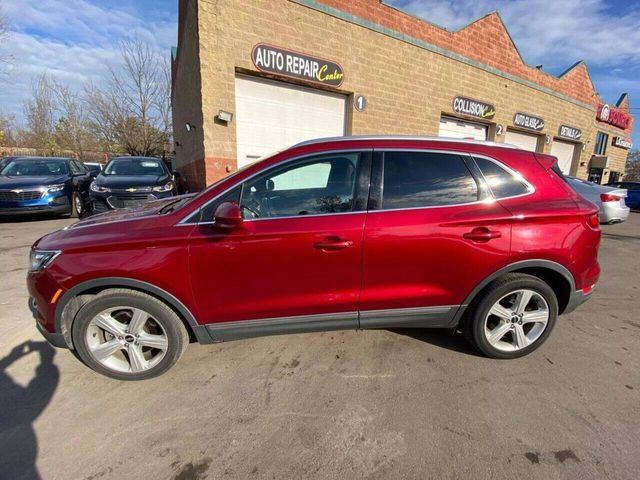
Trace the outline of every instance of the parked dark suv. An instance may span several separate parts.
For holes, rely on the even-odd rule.
[[[90,191],[92,210],[97,213],[117,208],[130,208],[140,206],[151,201],[176,195],[176,187],[171,173],[162,160],[151,157],[118,157],[110,160],[101,172],[99,172],[91,186]]]
[[[589,298],[601,272],[597,260],[600,232],[597,208],[573,191],[553,169],[556,158],[496,144],[459,140],[380,137],[344,137],[303,143],[233,174],[196,196],[165,199],[131,211],[106,213],[43,237],[32,247],[28,286],[38,328],[53,345],[75,349],[80,359],[96,371],[122,380],[145,379],[166,371],[178,360],[189,342],[211,343],[263,335],[358,328],[431,327],[458,328],[483,354],[496,358],[515,358],[532,352],[548,338],[559,314],[568,313]]]

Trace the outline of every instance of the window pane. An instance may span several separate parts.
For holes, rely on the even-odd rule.
[[[448,154],[413,152],[386,152],[384,159],[384,172],[382,209],[393,209],[449,205],[473,202],[478,200],[478,188],[474,179],[460,156]]]
[[[528,186],[517,176],[511,173],[494,162],[490,160],[482,158],[474,158],[490,188],[495,198],[504,198],[524,194],[528,192]],[[562,172],[558,173],[562,177]],[[559,169],[555,172],[560,172]]]
[[[241,203],[244,218],[268,218],[316,214],[322,214],[351,211],[352,207],[357,167],[360,153],[337,153],[301,160],[273,170],[244,184]]]

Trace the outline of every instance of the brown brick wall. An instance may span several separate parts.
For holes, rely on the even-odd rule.
[[[358,93],[367,96],[368,106],[364,112],[351,111],[348,132],[355,134],[404,134],[437,135],[441,114],[452,115],[453,96],[460,95],[492,103],[498,108],[493,123],[510,127],[516,110],[545,118],[546,126],[542,133],[554,138],[561,123],[581,128],[586,146],[580,153],[578,175],[585,176],[594,146],[597,128],[608,132],[618,130],[594,120],[598,97],[586,98],[593,89],[585,65],[580,63],[560,80],[523,64],[498,16],[491,14],[454,34],[380,4],[377,0],[323,1],[343,10],[426,40],[433,44],[446,45],[469,58],[492,58],[495,67],[526,79],[535,78],[536,82],[590,105],[579,105],[520,83],[329,15],[288,0],[255,0],[239,2],[230,0],[207,1],[201,0],[198,5],[204,146],[208,182],[236,169],[235,122],[226,125],[213,121],[220,109],[235,112],[234,80],[237,72],[259,74],[251,62],[251,50],[256,43],[263,42],[338,61],[344,69],[345,79],[340,91],[348,95]],[[608,149],[614,168],[622,172],[627,151],[610,145]],[[549,154],[552,144],[544,144],[544,152]],[[504,142],[504,134],[494,140]],[[485,41],[488,34],[494,41]]]

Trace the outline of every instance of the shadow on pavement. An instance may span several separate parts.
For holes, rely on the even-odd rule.
[[[388,329],[391,332],[413,338],[435,346],[472,356],[482,357],[468,341],[460,334],[453,334],[450,329],[437,329],[427,328],[421,329],[417,328],[413,329],[405,328]]]
[[[38,445],[33,423],[50,402],[59,382],[59,369],[52,363],[56,351],[46,342],[27,341],[17,346],[5,357],[0,360],[0,477],[14,480],[25,479],[40,479],[36,466]],[[18,384],[6,373],[7,368],[20,359],[32,353],[37,353],[39,357],[39,364],[36,369],[35,376],[26,387]]]

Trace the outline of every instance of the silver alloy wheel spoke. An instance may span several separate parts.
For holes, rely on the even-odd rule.
[[[110,313],[103,312],[95,317],[93,321],[100,328],[104,330],[114,336],[117,337],[123,336],[125,333],[125,325],[121,323],[112,317]]]
[[[144,326],[148,319],[149,314],[140,309],[132,309],[132,316],[130,322],[128,326],[128,332],[134,334],[140,334],[142,331]]]
[[[166,350],[168,345],[166,337],[162,335],[154,335],[144,332],[140,334],[138,341],[140,345],[157,349],[162,350]]]
[[[520,291],[516,301],[517,301],[516,308],[516,314],[520,315],[524,313],[525,309],[530,302],[534,292],[530,290],[523,290]]]
[[[502,319],[507,320],[508,320],[512,317],[512,313],[506,308],[501,305],[500,303],[496,303],[491,309],[489,313],[497,316]]]
[[[522,321],[524,323],[541,323],[546,324],[548,320],[548,312],[545,310],[536,310],[538,311],[527,312],[523,314]]]
[[[141,346],[133,344],[130,344],[127,350],[129,355],[129,359],[132,372],[136,373],[145,370],[147,367],[147,362],[144,356]]]
[[[100,344],[96,347],[91,349],[91,351],[95,358],[100,361],[103,361],[124,348],[123,344],[119,339],[114,338],[106,342]]]
[[[511,330],[509,323],[501,323],[497,326],[492,330],[491,330],[488,337],[488,341],[493,345],[500,341],[505,335],[505,334]]]
[[[524,331],[522,325],[516,324],[514,330],[514,340],[517,348],[519,349],[524,348],[531,343]]]

